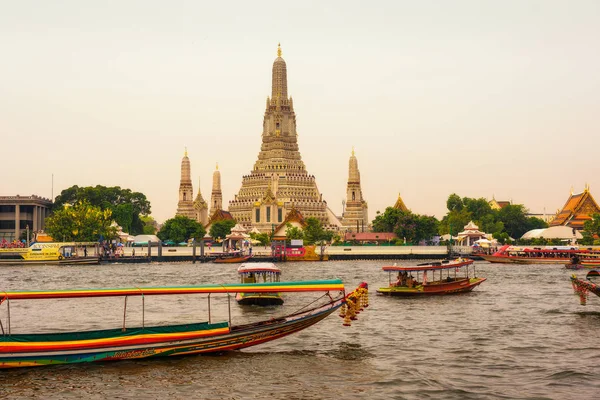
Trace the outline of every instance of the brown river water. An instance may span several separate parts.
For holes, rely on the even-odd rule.
[[[349,290],[363,281],[369,282],[370,306],[351,327],[344,327],[336,314],[299,333],[248,349],[215,355],[8,370],[0,371],[0,398],[44,398],[253,399],[323,399],[352,398],[397,399],[553,399],[595,398],[600,388],[600,362],[598,346],[600,327],[600,298],[591,295],[587,306],[581,306],[569,283],[570,272],[562,266],[492,264],[477,262],[477,275],[489,278],[471,293],[453,296],[405,299],[375,296],[375,288],[388,285],[388,275],[380,269],[387,261],[337,261],[318,263],[286,263],[277,265],[283,270],[282,279],[287,281],[341,278]],[[177,263],[166,263],[86,266],[28,266],[0,267],[0,290],[14,290],[187,285],[237,282],[237,265]],[[123,320],[123,298],[92,299],[14,301],[10,304],[12,333],[118,328]],[[145,324],[181,323],[207,320],[205,296],[148,296],[145,301]],[[278,307],[241,307],[232,301],[231,310],[234,324],[254,321],[295,311],[319,295],[309,293],[285,294],[285,305]],[[141,325],[141,300],[131,298],[127,307],[128,326]],[[213,320],[227,320],[226,296],[213,300]],[[4,303],[0,308],[0,317],[6,326],[6,307]]]

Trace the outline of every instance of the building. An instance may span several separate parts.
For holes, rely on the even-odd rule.
[[[405,204],[402,199],[400,194],[399,192],[397,200],[393,207],[395,209],[397,209],[404,212],[408,212],[410,211]]]
[[[358,166],[358,162],[353,148],[349,163],[349,176],[347,184],[347,193],[344,210],[342,216],[342,229],[351,232],[363,232],[368,229],[369,224],[368,217],[368,207],[367,203],[364,199],[362,194],[360,178],[360,172]]]
[[[194,209],[193,192],[191,177],[191,168],[190,161],[188,157],[188,153],[186,148],[181,164],[181,174],[179,192],[179,200],[176,215],[182,215],[192,219],[196,219],[196,210]]]
[[[213,174],[213,180],[211,198],[211,203],[210,214],[211,216],[218,210],[223,210],[222,201],[221,178],[219,169],[216,163],[216,169]]]
[[[198,190],[196,198],[193,204],[196,215],[195,214],[195,219],[205,227],[208,223],[208,206],[201,193],[200,182],[199,180]]]
[[[45,229],[45,220],[50,213],[53,202],[49,199],[34,195],[30,196],[18,196],[0,196],[0,240],[5,239],[8,241],[18,240],[21,236],[22,232],[29,228],[32,233]]]
[[[586,184],[583,192],[576,194],[574,194],[572,189],[569,197],[562,209],[557,211],[555,218],[549,224],[551,227],[556,226],[567,226],[581,231],[585,222],[592,219],[593,214],[600,213],[600,208],[589,191],[589,185]]]
[[[280,46],[272,70],[272,86],[271,97],[267,97],[263,125],[261,150],[250,174],[243,176],[240,190],[229,203],[229,210],[237,222],[247,227],[254,227],[263,232],[270,232],[283,221],[293,206],[306,218],[314,217],[318,219],[329,229],[339,229],[342,225],[322,197],[313,175],[309,175],[301,158],[298,145],[298,135],[296,129],[296,116],[294,110],[292,97],[288,96],[287,77],[287,66],[281,55]]]
[[[497,201],[494,196],[488,203],[490,206],[492,210],[499,210],[512,203],[512,201]]]

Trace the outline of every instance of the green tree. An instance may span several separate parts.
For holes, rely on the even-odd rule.
[[[304,238],[304,234],[303,230],[297,227],[293,226],[289,223],[287,223],[286,226],[286,238],[289,240],[302,239]]]
[[[515,239],[520,238],[523,234],[529,230],[529,224],[526,215],[526,208],[522,205],[509,204],[503,207],[499,212],[499,218],[504,225],[506,233],[511,237]]]
[[[334,233],[331,231],[325,230],[320,220],[314,217],[310,217],[305,220],[306,226],[304,229],[304,243],[310,245],[331,241]]]
[[[205,236],[206,232],[205,228],[200,223],[185,216],[178,215],[173,218],[166,221],[157,235],[162,241],[172,241],[176,243],[184,242],[193,238],[197,241],[200,241]]]
[[[129,229],[129,233],[133,235],[139,234],[143,232],[144,225],[140,217],[150,214],[150,203],[144,194],[119,187],[107,187],[99,185],[92,187],[80,187],[75,185],[64,190],[56,198],[53,206],[53,210],[61,210],[65,204],[73,205],[84,201],[93,206],[99,207],[103,210],[111,210],[114,220],[124,229]]]
[[[157,224],[155,220],[150,216],[141,216],[140,218],[143,224],[143,231],[142,233],[146,235],[152,235],[156,234],[157,228]]]
[[[396,228],[399,219],[402,212],[401,210],[391,207],[387,207],[384,213],[379,213],[376,217],[372,222],[373,230],[375,232],[394,232]]]
[[[249,235],[251,239],[256,240],[260,243],[260,245],[264,246],[268,245],[271,241],[270,235],[267,233],[260,233],[250,232]]]
[[[236,221],[234,220],[222,220],[216,222],[211,225],[210,230],[210,236],[214,239],[223,239],[231,232],[231,228],[235,227]]]
[[[46,231],[56,240],[83,242],[97,241],[102,237],[108,241],[116,237],[116,229],[111,226],[112,220],[112,214],[111,210],[103,210],[86,202],[80,202],[71,207],[67,206],[53,212],[51,216],[46,219]]]
[[[457,194],[453,193],[448,197],[447,202],[447,209],[450,211],[460,211],[463,209],[464,205],[462,199]]]
[[[580,239],[579,242],[584,245],[591,245],[596,244],[597,240],[596,237],[600,236],[600,214],[594,213],[591,220],[586,221],[584,224],[584,229],[582,233],[584,239]]]

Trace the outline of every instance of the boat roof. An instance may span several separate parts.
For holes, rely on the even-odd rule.
[[[245,284],[215,284],[195,286],[149,287],[116,288],[84,289],[52,290],[28,291],[0,291],[0,304],[7,299],[13,300],[20,299],[41,299],[74,298],[104,297],[127,296],[168,295],[223,293],[252,293],[295,292],[344,291],[344,285],[341,279],[327,280],[301,281]]]
[[[281,270],[272,263],[266,262],[260,262],[256,263],[242,263],[238,269],[238,273],[243,274],[241,273],[260,272],[269,272],[277,274],[281,274]]]
[[[460,262],[454,261],[446,263],[437,262],[414,266],[384,266],[382,269],[385,271],[391,272],[395,271],[402,272],[421,271],[438,270],[451,269],[460,267],[472,264],[474,260],[466,259]]]

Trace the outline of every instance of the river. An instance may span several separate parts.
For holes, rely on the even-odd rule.
[[[215,355],[8,370],[0,371],[0,397],[21,398],[69,398],[274,399],[319,399],[342,398],[402,399],[566,399],[595,397],[600,389],[598,334],[600,327],[600,299],[592,294],[586,307],[581,306],[569,283],[570,272],[562,266],[492,264],[477,262],[477,275],[488,279],[471,293],[454,296],[404,299],[375,296],[375,288],[388,285],[388,275],[380,269],[387,261],[333,261],[279,264],[284,281],[341,278],[350,290],[364,280],[370,285],[370,307],[349,327],[342,326],[342,320],[335,314],[314,326],[291,336],[244,350]],[[94,266],[29,266],[0,268],[0,290],[17,290],[181,285],[237,282],[236,265],[176,263],[114,264]],[[123,320],[123,298],[15,301],[11,303],[11,325],[14,332],[116,328]],[[145,302],[147,323],[174,323],[205,320],[205,297],[187,296],[153,296]],[[284,306],[267,308],[232,306],[233,323],[241,323],[294,311],[310,300],[314,293],[285,294]],[[128,306],[128,323],[135,326],[140,300],[130,299]],[[227,319],[227,301],[222,297],[212,311]],[[0,316],[6,322],[6,306],[1,305]]]

